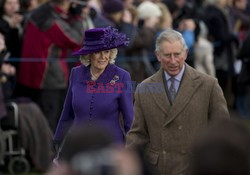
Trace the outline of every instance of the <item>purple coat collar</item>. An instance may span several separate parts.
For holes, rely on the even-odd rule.
[[[116,74],[117,70],[117,66],[113,64],[109,64],[105,69],[104,71],[96,81],[97,83],[102,82],[100,83],[105,83],[105,84],[110,82]],[[90,65],[86,67],[83,64],[82,67],[82,71],[81,76],[78,77],[78,81],[80,81],[82,83],[89,82],[87,81],[92,81],[91,78],[90,69]]]

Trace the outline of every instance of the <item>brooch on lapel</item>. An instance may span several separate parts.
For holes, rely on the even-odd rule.
[[[115,85],[116,81],[120,80],[119,79],[119,76],[117,75],[115,75],[111,81],[110,82],[110,83],[112,86]]]

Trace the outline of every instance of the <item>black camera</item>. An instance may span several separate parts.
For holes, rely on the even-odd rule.
[[[87,2],[83,0],[72,0],[71,3],[69,10],[69,13],[72,15],[81,15],[82,11],[83,8],[87,7]]]

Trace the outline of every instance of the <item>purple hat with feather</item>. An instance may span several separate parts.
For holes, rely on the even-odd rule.
[[[111,27],[108,27],[104,28],[97,28],[86,30],[85,33],[83,47],[79,50],[73,53],[73,55],[77,56],[81,55],[85,55],[97,52],[111,49],[126,45],[126,47],[129,43],[129,39],[125,36],[127,35],[118,32],[118,29]]]

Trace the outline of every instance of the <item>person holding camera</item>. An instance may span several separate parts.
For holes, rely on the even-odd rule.
[[[9,52],[11,58],[19,59],[21,56],[22,41],[23,33],[23,16],[20,12],[20,1],[18,0],[4,0],[0,1],[0,31],[4,37],[6,46],[6,48]],[[16,68],[14,69],[18,69],[19,64],[17,61],[10,63]]]
[[[44,113],[48,120],[50,127],[54,131],[60,115],[66,90],[68,83],[68,67],[66,58],[70,57],[73,50],[80,48],[82,41],[82,36],[83,30],[81,13],[74,14],[70,13],[70,9],[73,4],[80,4],[82,1],[64,0],[52,0],[42,5],[33,12],[27,22],[23,41],[22,56],[18,75],[19,91],[18,95],[29,97],[38,104]]]

